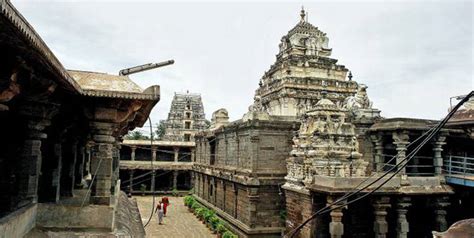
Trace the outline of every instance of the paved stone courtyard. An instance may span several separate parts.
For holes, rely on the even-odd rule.
[[[191,213],[187,209],[183,203],[183,197],[169,197],[170,201],[170,205],[168,208],[167,215],[164,219],[164,225],[158,225],[157,215],[154,215],[149,225],[145,228],[146,232],[146,237],[174,237],[178,238],[185,237],[206,238],[211,237],[217,237],[203,224]],[[152,196],[135,196],[141,216],[144,225],[148,221],[152,204]],[[157,197],[156,203],[157,201],[162,197]]]

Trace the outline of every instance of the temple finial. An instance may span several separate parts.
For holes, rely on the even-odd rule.
[[[305,22],[305,18],[306,14],[304,8],[304,6],[302,6],[300,15],[301,17],[300,22]]]

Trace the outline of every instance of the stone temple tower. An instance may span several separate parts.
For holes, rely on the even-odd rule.
[[[169,141],[194,141],[194,134],[199,130],[207,129],[208,124],[205,118],[204,108],[200,94],[187,93],[183,94],[179,93],[175,93],[167,120],[163,121],[165,128],[165,133],[162,140]]]
[[[338,60],[330,58],[332,50],[328,46],[328,36],[310,23],[305,18],[305,11],[301,10],[301,18],[298,24],[282,37],[275,63],[264,74],[260,81],[259,86],[254,95],[261,98],[261,103],[263,107],[270,115],[289,116],[296,116],[301,114],[312,107],[322,98],[321,94],[323,91],[327,92],[327,98],[337,104],[341,104],[347,96],[353,96],[357,91],[358,84],[351,80],[351,74],[345,66],[336,64]]]

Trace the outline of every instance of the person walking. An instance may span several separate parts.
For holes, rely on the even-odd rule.
[[[162,225],[163,221],[164,211],[164,205],[161,200],[160,202],[159,200],[159,202],[156,208],[155,213],[158,213],[158,217],[159,225]]]
[[[161,201],[163,205],[164,214],[165,218],[167,213],[167,208],[169,205],[170,204],[169,201],[168,197],[163,197]]]

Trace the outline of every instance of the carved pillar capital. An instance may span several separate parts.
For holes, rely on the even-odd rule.
[[[374,159],[375,169],[377,172],[381,172],[383,169],[384,164],[383,149],[383,135],[379,133],[377,134],[369,136],[374,144],[374,148],[375,152]]]
[[[393,132],[392,137],[396,146],[397,154],[397,158],[396,163],[399,164],[403,161],[405,160],[406,156],[407,146],[409,143],[409,136],[407,131],[402,131],[398,132]],[[400,170],[400,174],[404,175],[405,173],[406,175],[406,168],[404,168]]]

